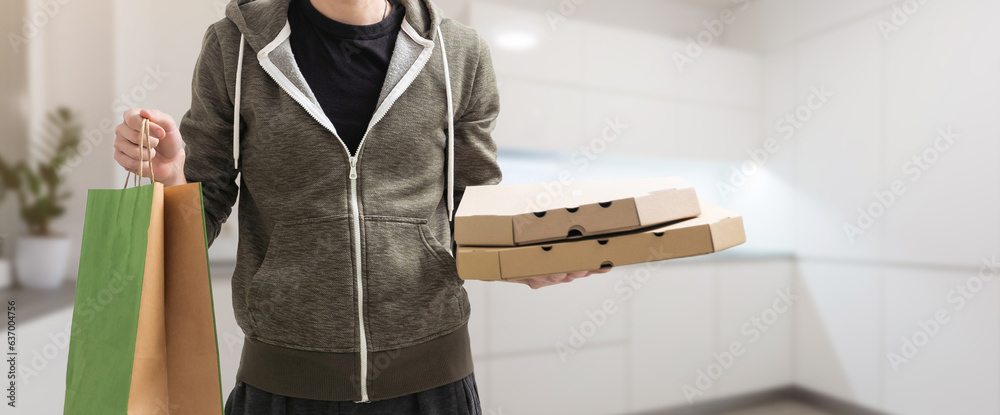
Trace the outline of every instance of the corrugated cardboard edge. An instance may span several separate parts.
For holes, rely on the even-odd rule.
[[[501,273],[499,253],[496,248],[488,248],[466,247],[458,246],[456,253],[456,262],[458,273],[464,279],[489,281],[502,280]]]
[[[640,227],[652,226],[662,222],[659,218],[672,217],[678,220],[693,218],[701,214],[701,206],[694,186],[675,188],[653,191],[646,195],[634,198],[636,202],[636,209]]]
[[[705,255],[725,250],[746,243],[746,238],[742,216],[728,210],[705,201],[699,202],[708,208],[701,210],[705,213],[713,213],[719,216],[714,221],[705,223],[696,223],[700,218],[691,218],[687,220],[696,221],[692,226],[677,228],[672,232],[693,232],[700,228],[707,228],[712,245],[711,251],[698,254],[671,256],[654,260],[655,261]],[[456,253],[459,275],[463,280],[475,280],[494,281],[498,280],[509,281],[531,278],[536,276],[521,276],[503,278],[502,273],[501,257],[503,250],[522,249],[535,245],[512,247],[477,247],[459,246]],[[571,244],[581,242],[580,240],[564,241],[554,244]],[[639,231],[654,233],[661,227]],[[685,223],[681,221],[664,227],[674,226]],[[637,262],[632,262],[623,265],[629,265]]]
[[[713,245],[715,253],[717,252],[737,246],[746,242],[745,230],[742,216],[737,215],[711,224]]]
[[[514,245],[513,233],[514,234],[513,216],[474,215],[476,216],[455,216],[454,237],[454,241],[462,241],[466,245],[482,246],[502,243],[509,245]],[[484,235],[489,237],[483,238]]]
[[[590,236],[634,230],[658,224],[697,217],[701,212],[701,206],[694,186],[678,176],[658,178],[667,181],[674,181],[684,184],[678,187],[651,190],[644,194],[630,197],[607,200],[578,206],[578,208],[592,208],[602,203],[621,204],[628,201],[635,206],[634,211],[636,222],[635,226],[621,227],[596,231],[585,231],[583,236]],[[454,238],[457,243],[464,246],[499,247],[523,246],[558,241],[565,236],[517,241],[516,218],[535,214],[531,212],[514,215],[486,215],[456,216]],[[566,208],[561,207],[543,210],[548,215],[554,215]],[[466,196],[475,196],[467,189]],[[469,186],[473,188],[486,186]],[[581,225],[580,229],[586,228]]]

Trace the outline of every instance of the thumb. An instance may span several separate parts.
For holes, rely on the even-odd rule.
[[[150,135],[156,138],[161,139],[165,137],[170,132],[174,131],[176,128],[174,121],[169,115],[158,110],[153,109],[153,110],[142,109],[139,113],[141,117],[146,118],[150,120]]]

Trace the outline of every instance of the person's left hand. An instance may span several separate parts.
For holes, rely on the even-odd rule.
[[[573,273],[562,273],[517,280],[511,281],[512,282],[521,283],[527,285],[533,289],[537,289],[548,286],[570,282],[576,279],[586,277],[593,274],[602,274],[611,270],[611,267],[596,270],[572,272]]]

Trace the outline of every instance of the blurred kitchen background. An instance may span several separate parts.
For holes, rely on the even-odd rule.
[[[628,266],[561,286],[534,291],[520,284],[469,282],[476,370],[485,414],[1000,414],[1000,282],[992,277],[1000,270],[1000,3],[995,0],[439,0],[447,14],[479,30],[489,41],[501,88],[502,108],[495,132],[506,183],[625,177],[680,175],[695,184],[700,196],[745,215],[748,243],[721,254],[662,263],[659,267]],[[78,113],[83,142],[66,181],[73,195],[51,229],[68,240],[67,275],[53,290],[9,285],[19,240],[31,245],[11,194],[1,206],[4,298],[18,298],[21,371],[18,408],[3,407],[5,413],[58,414],[63,402],[68,333],[87,188],[119,188],[126,179],[111,157],[114,127],[127,107],[159,108],[179,119],[189,106],[191,74],[206,26],[222,17],[225,0],[7,0],[0,5],[0,28],[9,44],[0,46],[0,146],[4,160],[15,161],[44,156],[46,115],[62,105]],[[237,239],[234,214],[211,251],[224,395],[233,387],[243,336],[232,315],[230,279]],[[744,346],[744,354],[726,357],[734,341]],[[619,306],[614,314],[598,312],[608,300]],[[48,252],[43,262],[61,263],[56,252]]]

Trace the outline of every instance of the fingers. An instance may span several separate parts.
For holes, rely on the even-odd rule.
[[[140,154],[140,146],[137,145],[119,136],[114,143],[115,152],[120,152],[132,159],[149,161],[156,153],[155,149],[150,148],[143,146]]]
[[[142,121],[142,117],[140,114],[140,109],[133,108],[128,110],[123,113],[123,120],[126,125],[133,130],[138,131],[141,127]]]
[[[132,146],[136,147],[136,155],[138,155],[138,149],[141,137],[141,133],[137,130],[133,130],[124,123],[118,126],[115,131],[116,135],[116,139],[115,143],[116,149],[119,145],[123,147],[117,149],[127,152],[125,149]],[[152,137],[149,137],[148,143],[143,143],[143,148],[156,148],[160,140]]]
[[[511,281],[513,282],[520,283],[528,286],[532,289],[538,289],[547,286],[552,285],[551,278],[554,276],[543,276],[539,277],[535,277],[524,279]]]
[[[115,151],[114,158],[116,162],[128,171],[138,175],[140,168],[140,161],[132,158],[120,151]],[[148,160],[141,163],[142,171],[142,177],[150,177],[151,171],[151,165]]]
[[[536,277],[518,281],[528,285],[533,289],[537,289],[566,282],[569,274],[563,273],[560,274],[556,274]]]
[[[536,290],[548,286],[553,285],[553,283],[549,282],[544,278],[539,279],[537,278],[533,278],[526,281],[527,285],[534,290]]]
[[[123,116],[124,124],[131,129],[138,132],[141,128],[142,124],[142,118],[150,119],[149,127],[151,139],[160,139],[165,137],[166,133],[176,129],[176,124],[171,116],[158,110],[131,109],[124,112]]]
[[[139,114],[141,118],[146,118],[150,120],[149,128],[151,137],[160,138],[164,138],[168,132],[176,130],[177,126],[172,116],[155,109],[151,110],[140,110]]]
[[[537,289],[558,284],[571,282],[577,279],[586,277],[593,274],[602,274],[610,271],[611,267],[594,270],[588,270],[534,277],[520,280],[512,281],[527,285],[533,289]]]
[[[156,150],[146,146],[142,146],[140,155],[140,146],[135,143],[139,141],[139,132],[132,130],[123,123],[116,128],[116,138],[113,145],[114,149],[115,160],[121,165],[127,169],[134,172],[138,171],[139,161],[144,160],[148,163],[156,154]]]

